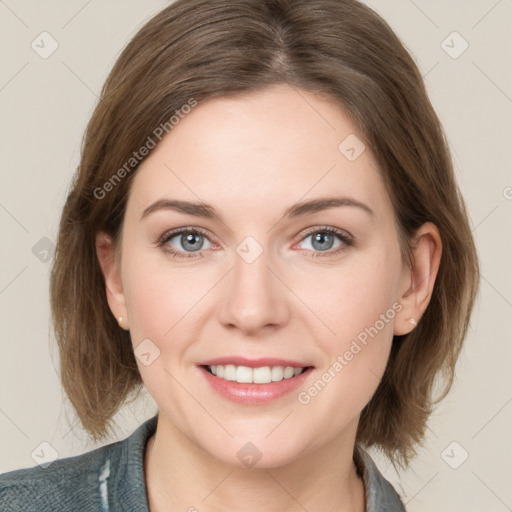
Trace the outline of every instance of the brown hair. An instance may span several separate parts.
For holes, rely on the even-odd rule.
[[[346,111],[379,164],[395,213],[405,257],[410,257],[410,239],[424,222],[431,221],[438,227],[444,248],[431,301],[417,327],[410,334],[394,338],[388,365],[374,396],[361,413],[356,442],[382,449],[393,463],[407,464],[415,454],[414,445],[421,442],[433,405],[446,396],[453,382],[455,366],[467,329],[478,286],[478,262],[464,203],[457,186],[445,134],[429,100],[418,67],[388,24],[369,8],[355,0],[177,0],[146,23],[122,52],[106,81],[84,137],[80,164],[63,210],[51,277],[51,303],[53,324],[59,349],[62,384],[84,427],[95,440],[107,435],[114,414],[141,382],[128,332],[119,327],[108,306],[104,280],[95,249],[95,233],[105,231],[118,244],[128,195],[138,163],[133,155],[157,129],[189,102],[252,92],[283,83],[335,99]],[[440,374],[446,383],[437,400],[433,395],[434,380]]]

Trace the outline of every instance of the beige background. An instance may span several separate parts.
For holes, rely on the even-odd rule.
[[[398,475],[380,454],[370,451],[380,468],[404,499],[410,512],[444,511],[459,512],[512,510],[512,371],[512,272],[511,268],[512,176],[510,149],[512,142],[512,0],[370,0],[366,1],[387,20],[413,54],[425,78],[434,105],[447,131],[460,183],[468,205],[482,264],[481,289],[454,389],[430,419],[428,436],[410,470]],[[0,0],[0,43],[1,47],[0,86],[1,143],[0,222],[2,237],[0,276],[0,305],[2,333],[0,368],[0,472],[36,464],[31,455],[45,441],[62,457],[79,453],[92,448],[63,399],[56,371],[57,358],[49,333],[48,276],[52,244],[56,238],[58,220],[72,174],[78,163],[81,137],[107,73],[127,41],[149,17],[168,4],[157,0],[104,1],[92,0],[45,1]],[[128,435],[138,424],[156,412],[150,399],[126,408],[120,413],[118,439]],[[46,30],[59,44],[55,52],[44,60],[30,46]],[[469,46],[459,57],[466,41]]]

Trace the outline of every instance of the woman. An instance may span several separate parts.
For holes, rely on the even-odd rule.
[[[81,161],[63,211],[51,278],[51,302],[54,327],[60,350],[62,383],[85,429],[97,440],[108,434],[112,416],[132,393],[145,386],[158,405],[158,413],[125,440],[39,468],[17,470],[0,477],[0,498],[8,510],[198,510],[320,510],[369,512],[406,510],[398,494],[380,472],[364,448],[379,447],[395,465],[406,466],[414,455],[432,408],[449,391],[477,290],[478,263],[464,204],[457,187],[445,138],[414,61],[386,23],[374,11],[354,0],[178,0],[151,19],[133,38],[111,71],[86,132]],[[440,397],[433,396],[434,378],[441,372],[446,384]]]

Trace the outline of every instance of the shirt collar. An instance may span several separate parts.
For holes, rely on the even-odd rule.
[[[399,496],[393,486],[384,477],[381,473],[371,457],[361,446],[356,444],[354,450],[354,461],[359,474],[363,480],[365,489],[366,505],[366,512],[406,512],[403,504]]]

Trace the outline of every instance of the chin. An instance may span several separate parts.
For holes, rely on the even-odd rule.
[[[304,454],[304,439],[294,441],[289,436],[285,444],[282,439],[267,439],[263,436],[259,435],[254,437],[252,442],[250,436],[236,437],[228,441],[222,448],[219,444],[206,446],[202,446],[205,451],[212,457],[221,463],[235,468],[258,469],[272,469],[286,466],[300,459]]]

